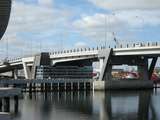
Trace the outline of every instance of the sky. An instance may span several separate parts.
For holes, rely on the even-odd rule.
[[[87,47],[94,47],[103,45],[110,46],[116,45],[114,38],[115,36],[120,44],[144,42],[144,43],[151,42],[160,42],[160,0],[12,0],[12,9],[9,24],[6,32],[4,36],[0,42],[0,54],[3,58],[8,57],[12,57],[23,56],[38,53],[38,52],[53,51],[76,48]]]

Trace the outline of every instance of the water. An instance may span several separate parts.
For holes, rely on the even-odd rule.
[[[32,96],[27,93],[24,94],[24,98],[19,100],[19,111],[16,113],[13,112],[13,120],[160,120],[160,89],[157,89],[157,91],[132,91],[128,92],[124,91],[115,92],[117,91],[111,92],[65,92],[43,93],[32,93]]]

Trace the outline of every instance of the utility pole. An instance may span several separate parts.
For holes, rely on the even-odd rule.
[[[40,49],[40,54],[42,51],[42,42],[40,38],[40,47],[39,45]]]
[[[104,28],[105,32],[104,30],[105,35],[104,33],[105,37],[104,35],[105,39],[105,47],[106,47],[107,35],[107,15],[105,15],[105,30]]]
[[[6,40],[6,59],[8,59],[8,37]]]

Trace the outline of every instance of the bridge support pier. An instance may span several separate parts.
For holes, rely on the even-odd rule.
[[[148,61],[149,57],[145,56],[139,56],[141,55],[133,56],[113,56],[112,49],[108,49],[110,50],[106,50],[105,53],[101,53],[104,54],[101,56],[105,56],[103,67],[100,76],[100,80],[105,81],[105,89],[148,89],[153,88],[153,83],[150,79],[157,60],[157,58],[153,58],[152,62],[149,69],[148,68]],[[132,66],[136,66],[138,67],[138,71],[140,78],[139,76],[139,80],[113,80],[112,77],[112,66],[115,65],[122,65],[124,64]]]
[[[149,59],[145,58],[142,57],[141,59],[137,61],[138,65],[138,69],[139,77],[140,80],[149,80],[148,71],[148,60]]]
[[[158,57],[153,57],[149,68],[149,74],[148,72],[149,76],[149,79],[151,79],[155,66],[158,59]]]
[[[32,93],[32,83],[30,83],[29,86],[29,93]]]
[[[2,98],[0,98],[0,112],[2,112]]]
[[[105,56],[103,63],[103,68],[102,66],[101,71],[100,75],[99,80],[109,80],[111,77],[112,66],[111,63],[111,57],[113,53],[113,49],[106,49],[108,50],[101,52],[103,53],[99,53],[99,58],[101,58],[101,56]],[[102,60],[100,60],[100,64],[102,64]]]
[[[4,112],[10,112],[10,98],[9,97],[5,97],[4,100]]]
[[[44,84],[42,82],[40,85],[40,91],[43,92],[44,92]]]
[[[23,59],[22,59],[23,63],[23,67],[24,71],[25,79],[31,79],[31,71],[29,67],[27,66],[26,62],[23,61]]]
[[[104,60],[105,59],[101,58],[99,60],[99,65],[100,73],[101,73],[103,68]]]
[[[18,79],[18,70],[16,69],[15,68],[12,72],[12,76],[14,79]]]
[[[18,96],[14,96],[14,112],[17,113],[19,108],[19,105]]]

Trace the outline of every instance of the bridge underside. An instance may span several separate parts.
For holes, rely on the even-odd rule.
[[[23,60],[22,59],[22,63],[13,65],[7,64],[9,65],[2,65],[4,66],[0,68],[0,73],[12,72],[13,74],[17,76],[14,72],[15,71],[22,70],[24,71],[24,75],[23,73],[25,79],[36,79],[36,74],[37,69],[40,69],[41,72],[42,68],[44,71],[44,69],[48,71],[48,70],[50,71],[52,69],[58,69],[63,67],[64,69],[64,71],[66,71],[72,68],[76,70],[77,68],[82,69],[84,68],[82,67],[88,68],[92,68],[92,65],[93,62],[99,60],[96,58],[84,58],[71,60],[61,61],[61,60],[59,61],[55,60],[55,61],[50,59],[48,55],[50,55],[47,53],[41,53],[43,54],[39,54],[34,57],[34,63]],[[89,74],[91,75],[93,71],[93,69],[91,69],[90,73]],[[54,63],[54,64],[51,63],[55,62]],[[89,67],[84,67],[87,66]],[[83,70],[82,71],[83,73]]]
[[[0,68],[0,73],[11,72],[9,71],[19,70],[23,69],[23,65],[16,65],[12,66],[7,66],[3,68]]]
[[[105,88],[108,89],[140,89],[149,88],[153,88],[153,82],[151,81],[151,77],[153,73],[158,57],[159,56],[142,55],[118,56],[113,56],[112,51],[112,49],[111,49],[106,52],[106,56],[104,60],[104,63],[100,78],[100,80],[105,81]],[[112,77],[112,69],[113,65],[125,65],[123,64],[131,66],[137,66],[139,75],[139,80],[113,80]],[[150,65],[149,63],[149,58],[151,61]]]

